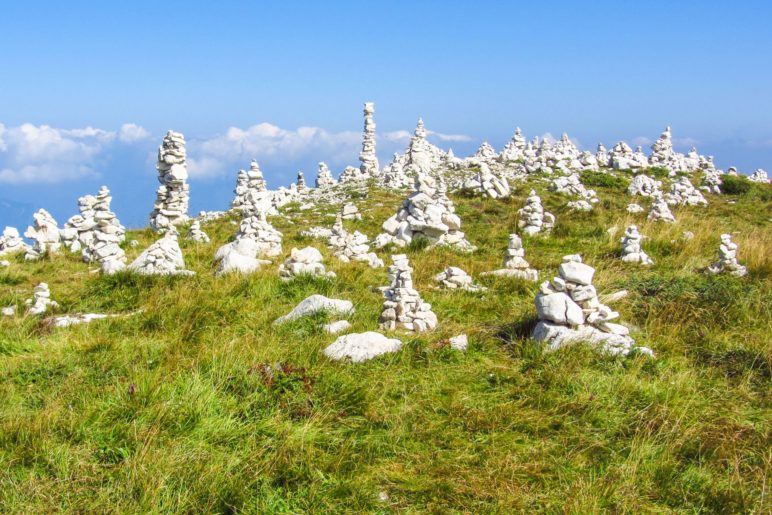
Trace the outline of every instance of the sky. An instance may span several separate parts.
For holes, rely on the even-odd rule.
[[[647,146],[670,124],[677,150],[684,152],[694,145],[701,154],[713,155],[719,167],[737,166],[744,173],[772,166],[772,1],[532,2],[446,1],[312,2],[192,1],[68,2],[24,0],[0,5],[0,226],[27,227],[35,210],[46,207],[62,225],[77,209],[77,198],[106,185],[113,191],[113,208],[125,226],[146,226],[158,183],[154,164],[158,145],[169,128],[185,134],[188,144],[192,211],[227,209],[238,171],[256,157],[271,188],[291,183],[300,169],[312,182],[319,161],[326,161],[336,175],[347,165],[356,165],[361,142],[363,102],[376,102],[377,150],[383,165],[395,151],[403,151],[419,116],[423,117],[432,142],[461,156],[469,155],[485,140],[500,150],[519,125],[527,137],[567,134],[584,149],[594,150],[599,141],[609,147],[619,140]]]

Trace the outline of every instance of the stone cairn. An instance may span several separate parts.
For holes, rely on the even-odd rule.
[[[550,281],[543,282],[535,299],[535,304],[539,320],[532,335],[535,340],[547,342],[549,350],[557,349],[568,343],[577,342],[588,342],[609,353],[627,355],[633,348],[635,342],[629,335],[628,327],[612,322],[618,318],[619,314],[606,305],[600,303],[592,281],[595,270],[582,262],[581,257],[577,255],[570,255],[564,257],[559,269],[559,276]],[[639,348],[642,352],[650,353],[649,349]]]
[[[445,160],[444,153],[437,147],[431,144],[427,139],[427,133],[423,121],[420,117],[406,153],[407,157],[407,161],[406,166],[414,173],[418,174],[422,173],[427,174],[442,165]]]
[[[178,242],[178,235],[174,226],[170,226],[167,230],[162,238],[157,241],[140,254],[128,267],[128,271],[143,275],[183,275],[188,276],[193,275],[196,273],[185,269],[185,265],[183,255]]]
[[[344,205],[342,209],[341,214],[343,220],[361,220],[362,218],[356,205],[349,202]]]
[[[438,325],[437,316],[432,312],[430,304],[423,302],[418,292],[413,288],[412,269],[405,254],[391,256],[393,264],[388,269],[390,285],[383,293],[385,298],[380,319],[380,327],[385,330],[403,330],[417,332],[431,331]]]
[[[282,251],[282,234],[278,231],[267,221],[266,216],[262,211],[257,213],[245,216],[240,223],[240,227],[233,242],[228,243],[220,247],[215,254],[215,259],[218,263],[217,275],[221,275],[234,271],[246,274],[254,272],[266,263],[270,265],[271,261],[258,259],[258,256],[265,257],[272,257],[280,255]]]
[[[525,250],[523,246],[521,238],[516,234],[510,234],[508,246],[503,259],[503,269],[483,273],[482,275],[488,275],[508,277],[514,277],[529,281],[538,281],[538,271],[532,268],[525,258]]]
[[[300,275],[307,275],[323,277],[335,277],[335,273],[331,271],[326,271],[323,262],[323,257],[318,249],[309,246],[302,249],[293,248],[290,255],[278,269],[280,278],[285,281],[290,280]]]
[[[705,206],[708,202],[700,191],[694,187],[687,177],[683,176],[678,181],[673,183],[669,193],[666,197],[666,200],[669,205],[681,205],[696,206],[700,205]]]
[[[304,175],[302,171],[300,171],[297,176],[296,189],[297,193],[302,195],[306,194],[310,191],[305,181]]]
[[[381,183],[384,188],[389,189],[403,189],[410,188],[414,182],[414,178],[406,171],[407,163],[406,165],[407,155],[405,154],[401,155],[394,152],[392,160],[384,169],[381,178]]]
[[[524,234],[532,236],[541,232],[549,232],[555,224],[555,216],[544,210],[541,200],[534,190],[531,190],[527,198],[525,206],[518,211],[518,226]]]
[[[709,272],[716,274],[725,272],[737,277],[741,277],[747,275],[747,268],[739,263],[737,259],[737,251],[738,245],[731,241],[731,234],[722,234],[720,238],[721,242],[719,249],[719,261],[708,268]]]
[[[401,247],[409,244],[414,238],[421,237],[426,238],[432,246],[437,245],[447,245],[466,252],[473,252],[476,248],[467,241],[461,231],[461,220],[454,212],[452,203],[438,186],[434,178],[423,173],[416,176],[415,187],[416,191],[409,196],[397,213],[385,221],[382,226],[385,232],[377,237],[374,245],[379,248],[391,242]]]
[[[383,261],[374,253],[370,251],[368,243],[368,237],[364,234],[358,231],[351,233],[347,232],[344,228],[342,214],[339,213],[328,240],[328,245],[338,259],[346,263],[353,261],[366,262],[372,268],[379,268],[384,266]]]
[[[436,275],[434,279],[444,288],[452,289],[456,289],[473,292],[484,291],[486,288],[480,285],[474,284],[473,278],[462,269],[457,267],[449,266],[442,272]]]
[[[710,193],[718,195],[722,193],[721,188],[723,181],[721,177],[722,172],[714,168],[710,168],[703,171],[703,184],[701,189]]]
[[[643,265],[653,265],[654,261],[643,251],[641,245],[643,237],[639,232],[636,225],[630,225],[626,230],[624,235],[621,239],[622,248],[621,255],[622,261],[632,263],[639,263]]]
[[[24,234],[24,236],[33,240],[33,244],[32,248],[28,248],[25,257],[28,260],[35,260],[39,258],[47,251],[54,252],[58,251],[61,245],[61,235],[56,220],[45,209],[41,209],[33,215],[33,225],[28,227]]]
[[[159,173],[158,179],[160,183],[154,208],[150,215],[150,225],[153,230],[163,233],[167,231],[172,227],[188,221],[189,186],[187,182],[188,175],[186,163],[186,157],[185,140],[182,134],[169,130],[164,138],[162,144],[159,148],[156,168]]]
[[[87,255],[88,249],[92,247],[99,232],[114,235],[118,243],[124,242],[126,229],[119,221],[116,214],[110,210],[112,198],[109,189],[103,185],[96,196],[88,195],[78,198],[79,214],[72,217],[66,222],[63,236],[70,251],[75,252],[82,250],[84,254],[84,261],[89,262]]]
[[[675,223],[676,220],[662,194],[654,196],[648,216],[648,220],[653,221],[660,221],[668,223]]]
[[[503,163],[516,162],[524,159],[524,151],[526,147],[526,140],[522,133],[521,129],[517,127],[513,136],[509,142],[505,146],[499,156],[498,160]]]
[[[636,214],[641,213],[645,210],[644,209],[643,207],[636,203],[631,203],[627,205],[626,211],[631,214]]]
[[[649,157],[649,164],[653,167],[659,167],[668,169],[673,174],[680,171],[688,171],[689,167],[687,165],[683,155],[676,153],[673,148],[671,128],[668,126],[660,136],[658,140],[654,142],[651,146],[652,153]]]
[[[595,190],[589,190],[582,184],[578,173],[572,173],[571,175],[559,177],[552,180],[549,189],[557,193],[580,197],[579,200],[569,202],[568,207],[573,210],[584,211],[588,211],[592,210],[592,204],[599,202]]]
[[[48,284],[40,282],[34,289],[32,299],[27,299],[24,303],[28,306],[27,313],[29,315],[40,315],[46,312],[49,308],[54,309],[58,307],[58,303],[52,300],[50,290]]]
[[[24,242],[16,228],[6,226],[3,231],[2,236],[0,236],[0,256],[12,254],[28,250],[28,245]]]
[[[362,174],[372,177],[379,175],[379,165],[376,153],[376,146],[375,135],[376,125],[373,118],[374,108],[374,103],[368,102],[364,104],[364,130],[363,135],[362,150],[359,157],[361,163],[360,168]]]
[[[762,169],[758,169],[747,178],[751,181],[756,182],[765,183],[769,182],[768,176],[767,172]]]
[[[627,189],[628,194],[633,196],[638,195],[646,197],[651,197],[655,196],[661,192],[662,182],[643,174],[639,174],[634,177]]]
[[[480,171],[464,183],[463,188],[469,191],[486,195],[494,199],[510,197],[510,188],[506,179],[495,176],[486,162],[479,163]]]
[[[317,177],[315,183],[315,187],[319,189],[323,189],[330,188],[336,185],[337,183],[332,174],[328,166],[323,162],[318,163],[318,172]]]
[[[595,156],[596,160],[599,166],[604,167],[611,167],[610,160],[610,156],[606,148],[603,143],[599,143],[597,147]]]
[[[339,180],[339,184],[348,184],[359,185],[365,182],[371,178],[371,176],[362,172],[360,168],[358,168],[351,166],[347,166],[343,171],[340,176]]]
[[[231,204],[231,209],[242,212],[250,212],[255,209],[257,203],[264,198],[268,196],[268,189],[262,173],[256,160],[252,160],[248,171],[240,170],[237,177],[236,187],[234,190],[234,198]]]
[[[201,225],[198,220],[194,220],[190,227],[186,236],[186,240],[193,241],[199,243],[209,243],[210,239],[208,235],[201,229]]]

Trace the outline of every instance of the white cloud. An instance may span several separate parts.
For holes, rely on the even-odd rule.
[[[683,138],[673,138],[673,142],[674,146],[687,147],[692,148],[690,147],[695,147],[701,142],[695,138],[689,137]]]
[[[27,123],[11,128],[0,123],[0,183],[32,183],[36,182],[55,183],[97,175],[95,168],[96,162],[114,145],[118,136],[115,131],[109,131],[88,126],[84,128],[66,129],[55,128],[48,125],[35,125]],[[133,126],[135,135],[144,130],[140,127]]]
[[[440,141],[455,142],[465,142],[473,140],[470,136],[459,134],[446,134],[433,131],[427,130],[427,136],[430,138],[435,138]]]
[[[427,130],[427,138],[445,142],[465,142],[473,140],[470,136],[459,134],[446,134],[429,130]],[[413,137],[413,132],[405,130],[398,130],[384,133],[382,137],[383,137],[385,141],[396,142],[407,142]]]
[[[144,140],[150,137],[150,132],[141,126],[131,123],[124,123],[121,127],[118,133],[118,138],[121,142],[128,143],[132,143]]]
[[[649,137],[643,136],[634,137],[631,141],[634,147],[635,146],[641,146],[643,147],[651,145],[653,142]]]

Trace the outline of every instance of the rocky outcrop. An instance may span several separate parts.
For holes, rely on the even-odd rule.
[[[627,191],[629,195],[639,195],[645,197],[651,197],[661,193],[662,182],[643,174],[640,174],[635,176],[628,187]]]
[[[683,176],[677,181],[672,184],[670,191],[665,198],[666,202],[670,205],[674,205],[703,206],[707,205],[707,201],[700,191],[694,187],[687,177]]]

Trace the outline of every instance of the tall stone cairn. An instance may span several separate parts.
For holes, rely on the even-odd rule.
[[[374,103],[368,102],[364,104],[364,128],[362,148],[359,158],[361,163],[360,170],[362,173],[373,177],[379,175],[379,165],[376,153],[375,131],[376,127],[373,116],[374,110]]]
[[[157,191],[157,198],[150,216],[150,225],[153,230],[164,233],[171,227],[188,222],[189,186],[187,182],[188,175],[186,161],[185,139],[182,134],[169,130],[166,135],[158,151],[158,158],[156,167],[159,173],[158,179],[161,184]]]

